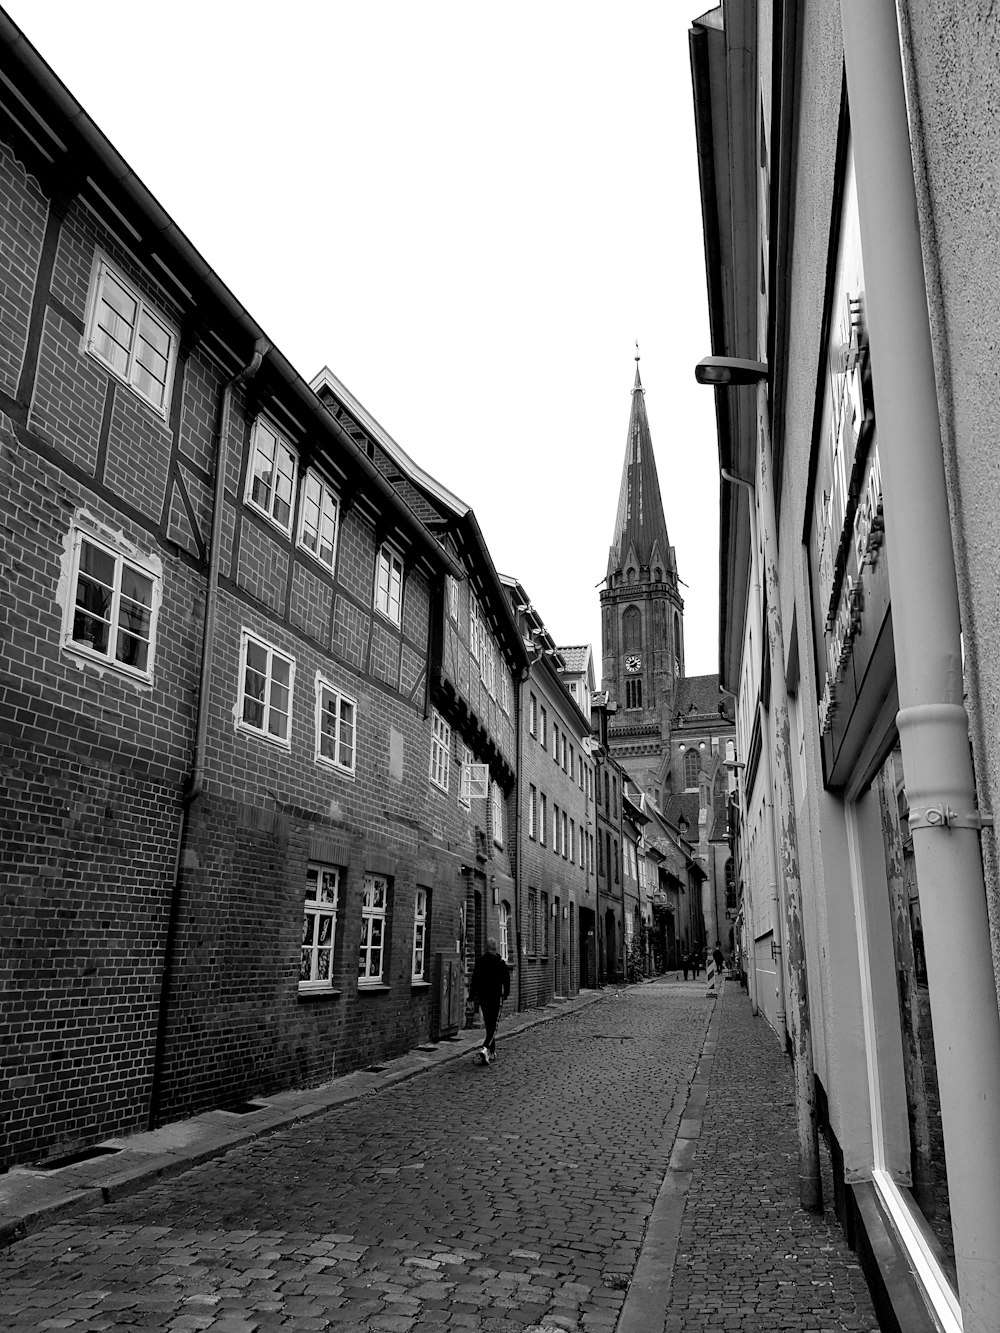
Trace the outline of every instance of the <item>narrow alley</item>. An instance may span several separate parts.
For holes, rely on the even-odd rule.
[[[424,1333],[428,1330],[579,1330],[756,1333],[774,1330],[876,1330],[861,1272],[834,1223],[798,1210],[790,1072],[772,1035],[732,983],[719,1003],[706,1001],[703,983],[666,981],[614,991],[519,1033],[507,1033],[497,1065],[481,1069],[471,1061],[472,1044],[427,1072],[317,1115],[108,1206],[73,1215],[17,1241],[0,1255],[7,1333],[44,1329],[248,1333],[285,1329]]]

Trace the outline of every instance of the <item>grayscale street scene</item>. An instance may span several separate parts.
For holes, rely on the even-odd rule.
[[[163,1333],[1000,1333],[1000,614],[996,421],[1000,420],[1000,27],[990,7],[914,0],[723,0],[700,14],[672,0],[518,0],[499,8],[452,0],[291,0],[279,10],[176,0],[164,11],[116,0],[0,0],[0,1331]]]

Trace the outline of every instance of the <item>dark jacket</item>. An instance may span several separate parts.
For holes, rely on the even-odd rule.
[[[484,953],[475,964],[470,984],[469,998],[475,1003],[488,1006],[494,1005],[499,1006],[502,1000],[508,997],[510,990],[510,975],[508,966],[498,954]]]

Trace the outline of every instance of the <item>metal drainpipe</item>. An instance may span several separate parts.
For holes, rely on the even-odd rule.
[[[214,483],[213,510],[200,677],[194,759],[189,787],[184,794],[176,847],[159,998],[148,1120],[149,1128],[155,1128],[158,1120],[166,1039],[169,998],[180,906],[181,858],[191,805],[203,791],[208,719],[208,704],[214,649],[214,639],[222,542],[222,518],[224,502],[224,473],[229,433],[232,396],[235,389],[255,376],[271,344],[262,338],[256,340],[253,357],[223,388]]]
[[[847,86],[852,123],[859,128],[853,142],[873,379],[876,389],[899,708],[897,719],[921,900],[959,1291],[965,1333],[991,1333],[1000,1309],[1000,1020],[998,1014],[967,717],[963,702],[961,624],[897,18],[892,0],[841,0]]]

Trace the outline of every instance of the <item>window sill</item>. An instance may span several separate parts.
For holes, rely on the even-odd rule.
[[[425,980],[413,979],[411,981],[411,990],[416,991],[429,991],[431,988],[431,983]]]
[[[321,1001],[339,999],[342,993],[341,991],[333,988],[323,989],[308,989],[300,988],[298,991],[298,999],[306,1001],[320,1000]]]
[[[392,990],[389,985],[382,983],[359,983],[358,988],[358,995],[367,994],[388,993]]]

